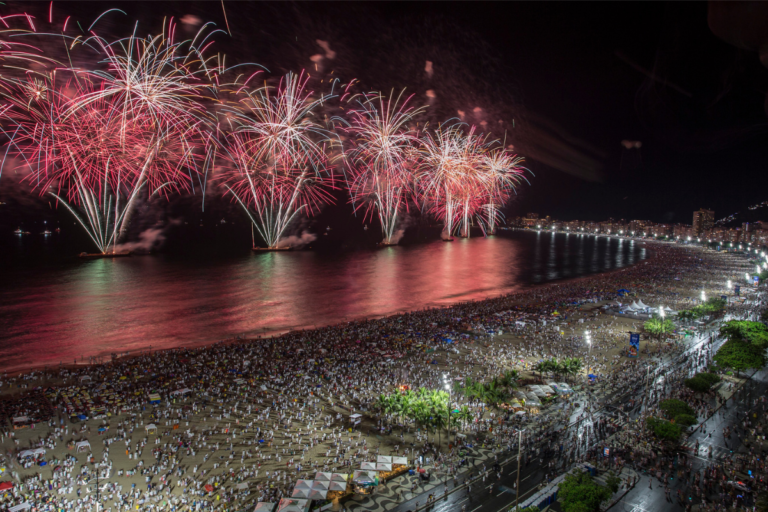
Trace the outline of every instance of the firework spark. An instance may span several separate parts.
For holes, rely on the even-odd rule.
[[[246,93],[241,105],[241,110],[235,121],[236,127],[224,147],[227,166],[222,173],[227,189],[246,211],[268,248],[277,248],[289,225],[301,214],[312,215],[317,212],[321,204],[333,200],[328,191],[333,185],[328,156],[332,135],[315,120],[314,109],[327,98],[312,99],[312,93],[305,90],[308,76],[288,74],[275,89],[266,86],[252,93]]]
[[[364,208],[366,217],[377,214],[383,233],[383,244],[389,245],[394,243],[395,230],[401,214],[407,209],[408,201],[416,192],[414,171],[416,160],[415,149],[418,143],[418,133],[410,126],[414,116],[424,109],[408,107],[409,98],[403,101],[401,92],[397,97],[384,98],[379,95],[369,95],[359,102],[359,108],[351,111],[352,121],[348,129],[355,145],[345,158],[349,169],[348,185],[351,198],[356,210]]]

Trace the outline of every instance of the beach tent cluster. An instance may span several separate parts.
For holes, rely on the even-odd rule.
[[[642,300],[634,301],[629,305],[621,307],[621,310],[625,312],[640,313],[645,314],[660,313],[662,306],[654,308],[647,305],[642,302]],[[677,314],[677,312],[668,307],[663,307],[665,315],[673,315]]]

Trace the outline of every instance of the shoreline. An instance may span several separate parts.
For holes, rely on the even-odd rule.
[[[82,363],[74,364],[70,363],[36,366],[18,369],[6,370],[0,369],[7,378],[20,376],[31,373],[65,369],[79,369],[127,361],[153,353],[166,353],[178,350],[193,350],[220,345],[245,344],[274,339],[293,332],[307,332],[334,327],[355,322],[378,320],[394,316],[430,310],[446,309],[465,304],[476,303],[514,296],[535,290],[543,290],[564,284],[570,284],[619,272],[644,264],[656,257],[656,251],[648,247],[648,242],[642,242],[645,246],[646,256],[635,263],[621,267],[579,276],[559,279],[539,284],[522,285],[473,300],[456,300],[442,306],[428,306],[418,309],[400,309],[377,315],[350,318],[337,322],[285,328],[266,331],[262,334],[240,338],[230,338],[215,340],[207,340],[154,349],[149,345],[141,350],[131,350],[127,355],[119,355],[120,351],[89,355]],[[652,244],[665,244],[665,242],[651,241]],[[102,361],[91,362],[91,358],[98,358]],[[111,358],[112,353],[119,354],[115,359]]]

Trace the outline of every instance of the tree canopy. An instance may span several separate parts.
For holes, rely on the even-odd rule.
[[[573,474],[568,474],[558,488],[558,500],[561,504],[562,512],[599,512],[601,503],[611,497],[612,493],[610,489],[595,482],[587,472],[578,472]]]
[[[682,434],[682,429],[680,425],[672,423],[666,420],[658,418],[651,417],[646,420],[646,427],[651,431],[657,439],[664,441],[677,442]]]
[[[748,369],[755,369],[762,368],[766,362],[764,350],[752,344],[731,339],[722,345],[713,358],[713,359],[719,366],[732,369],[738,372]]]
[[[752,344],[762,349],[768,348],[768,327],[760,322],[732,320],[723,325],[720,330],[720,333],[728,338]]]
[[[657,317],[655,317],[650,319],[644,323],[644,327],[645,331],[657,337],[670,333],[674,330],[674,326],[673,322],[669,319],[664,319]]]

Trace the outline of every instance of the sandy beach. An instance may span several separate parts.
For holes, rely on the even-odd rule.
[[[276,502],[291,494],[297,479],[312,479],[316,472],[351,474],[365,461],[375,461],[377,455],[405,455],[412,466],[453,465],[457,456],[446,432],[426,432],[415,423],[395,425],[373,409],[378,396],[402,387],[438,389],[442,378],[487,380],[507,370],[519,371],[521,383],[542,379],[532,368],[543,359],[575,357],[583,359],[583,372],[567,379],[573,387],[587,386],[586,373],[597,375],[591,391],[607,393],[642,375],[646,364],[684,345],[684,333],[662,343],[642,335],[638,358],[627,358],[629,332],[642,332],[643,319],[608,313],[604,306],[626,300],[679,310],[696,305],[703,290],[707,297],[727,295],[726,280],[743,280],[746,258],[691,247],[648,242],[654,256],[634,266],[607,273],[546,285],[491,299],[255,339],[141,354],[97,365],[77,365],[4,377],[1,388],[3,425],[0,480],[14,484],[1,498],[4,505],[29,503],[41,510],[93,510],[98,501],[100,510],[240,510],[259,501]],[[470,409],[473,418],[455,433],[489,448],[508,444],[515,429],[529,423],[540,428],[564,419],[574,405],[566,400],[542,407],[539,416],[517,416],[453,394],[453,405]],[[362,414],[361,423],[354,427],[351,414]],[[631,292],[625,297],[616,293],[622,288]],[[592,341],[584,342],[588,330]]]

